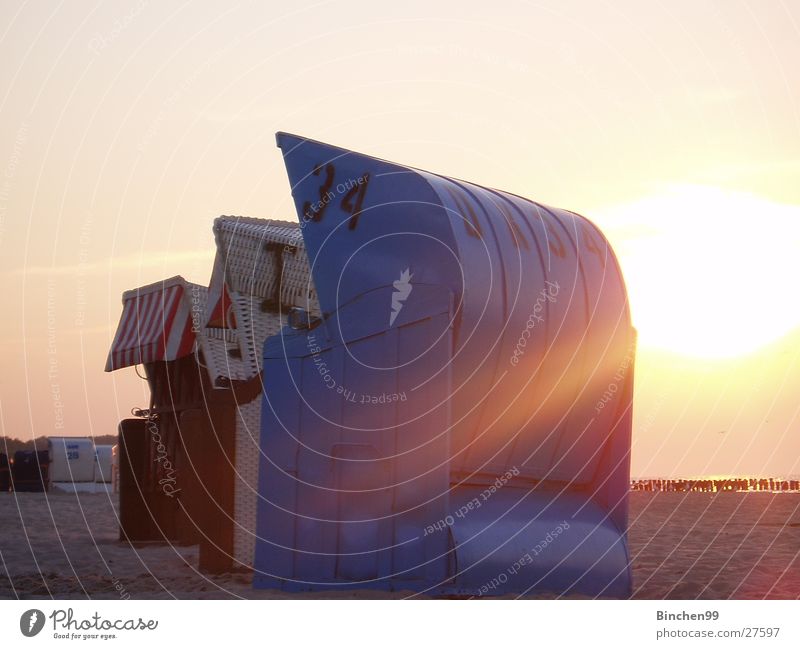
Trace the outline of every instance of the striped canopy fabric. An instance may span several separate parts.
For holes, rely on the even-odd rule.
[[[123,295],[123,311],[105,368],[107,372],[129,366],[163,360],[175,360],[193,352],[197,330],[203,325],[201,303],[205,302],[206,288],[188,283],[180,275],[150,285],[127,291]]]

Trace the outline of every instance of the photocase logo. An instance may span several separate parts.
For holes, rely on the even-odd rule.
[[[413,276],[408,268],[401,272],[400,279],[393,281],[394,291],[392,295],[392,301],[389,325],[391,327],[399,314],[403,306],[403,302],[407,300],[413,288],[410,281]]]
[[[41,631],[45,623],[45,616],[43,612],[37,609],[30,609],[22,614],[20,621],[20,629],[23,635],[27,637],[34,637]]]

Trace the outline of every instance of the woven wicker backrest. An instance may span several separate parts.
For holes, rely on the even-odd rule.
[[[263,343],[266,338],[279,332],[286,323],[287,312],[293,306],[302,307],[314,315],[319,315],[319,305],[310,275],[309,265],[299,225],[291,222],[232,216],[221,216],[215,220],[214,227],[217,250],[214,272],[223,276],[212,278],[212,286],[217,282],[224,281],[233,305],[236,321],[236,329],[205,328],[209,348],[207,362],[213,382],[218,375],[235,379],[247,379],[257,374],[261,368]],[[214,308],[214,304],[208,304],[207,312]]]
[[[223,216],[215,220],[214,228],[218,252],[224,256],[226,278],[229,289],[245,295],[257,296],[266,299],[274,299],[279,284],[282,305],[297,306],[318,311],[318,303],[310,276],[309,265],[299,224],[283,221]]]

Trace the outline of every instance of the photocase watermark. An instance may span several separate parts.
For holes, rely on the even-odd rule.
[[[64,426],[64,407],[59,379],[59,366],[56,333],[56,283],[52,277],[48,277],[47,284],[46,319],[47,361],[47,375],[50,387],[54,419],[53,425],[55,430],[62,430]]]
[[[497,491],[503,487],[514,477],[519,475],[519,469],[515,466],[498,477],[490,486],[483,490],[480,494],[463,505],[456,511],[454,515],[448,515],[433,524],[426,527],[423,532],[423,537],[427,536],[439,531],[442,531],[455,524],[455,518],[465,519],[470,512],[478,509],[494,495]]]
[[[563,62],[570,66],[577,76],[579,76],[587,85],[592,84],[596,89],[599,85],[598,81],[599,77],[594,61],[591,57],[579,58],[576,48],[570,42],[561,42],[557,49],[557,53]]]
[[[658,416],[666,399],[666,396],[664,392],[659,392],[655,401],[651,406],[646,417],[637,428],[636,433],[641,436],[650,431]]]
[[[510,577],[516,575],[523,567],[531,564],[537,556],[541,554],[556,541],[558,537],[570,528],[569,524],[565,519],[562,522],[552,529],[535,545],[527,552],[522,555],[504,571],[491,580],[482,585],[478,590],[478,596],[482,596],[494,590],[507,583]]]
[[[68,609],[56,609],[48,617],[52,624],[52,638],[60,640],[109,640],[118,638],[117,632],[139,631],[143,632],[156,630],[159,624],[159,620],[138,618],[106,618],[96,612],[88,618],[77,618],[72,608]],[[36,608],[24,613],[20,621],[20,628],[24,635],[31,637],[42,631],[46,621],[44,613]],[[35,626],[30,626],[30,630],[26,633],[25,628],[33,617],[35,621]]]
[[[333,390],[345,400],[352,403],[368,404],[375,405],[407,401],[406,391],[388,393],[372,394],[353,391],[338,383],[332,374],[326,363],[322,354],[322,348],[318,345],[314,334],[309,334],[307,338],[307,345],[316,368],[323,382],[327,388]]]
[[[91,215],[85,218],[79,236],[78,265],[76,275],[76,311],[74,321],[75,327],[82,327],[85,322],[85,310],[88,302],[87,298],[86,281],[87,270],[89,263],[89,247],[91,240],[90,234],[93,222]]]
[[[120,599],[128,600],[130,599],[130,595],[126,588],[123,585],[119,578],[112,577],[112,583],[119,596]]]
[[[20,618],[20,632],[26,637],[34,637],[43,629],[45,622],[45,615],[40,609],[30,609],[22,614]]]
[[[201,287],[196,285],[191,288],[190,294],[191,292],[191,319],[192,323],[191,332],[196,333],[200,332],[203,324],[202,320],[203,310],[201,296]]]
[[[412,54],[432,58],[440,58],[447,56],[462,60],[468,60],[493,66],[498,68],[504,67],[511,71],[520,72],[526,72],[529,68],[528,64],[516,59],[488,51],[484,48],[467,48],[453,44],[438,44],[402,45],[397,48],[398,53],[405,55]]]
[[[616,372],[609,383],[602,395],[595,405],[595,413],[599,414],[614,397],[619,389],[619,385],[624,379],[633,360],[635,349],[635,342],[629,346],[625,356],[619,365]]]
[[[97,33],[91,38],[88,44],[88,49],[97,56],[118,38],[134,21],[145,7],[149,4],[149,0],[140,0],[136,5],[132,6],[124,16],[114,21],[112,28],[107,32],[103,34]]]
[[[308,222],[321,220],[323,214],[325,210],[337,197],[347,194],[356,188],[360,188],[369,182],[369,174],[364,174],[357,177],[347,179],[343,182],[339,182],[335,186],[331,183],[325,183],[319,192],[319,199],[316,201],[309,201],[305,203],[301,223],[301,228]],[[332,181],[333,175],[327,168],[333,165],[320,165],[314,170],[314,175],[318,175],[322,174]]]
[[[28,133],[28,126],[26,122],[23,122],[17,131],[10,156],[3,171],[2,181],[0,184],[0,243],[2,243],[5,227],[5,223],[12,183],[17,171],[20,161],[21,152],[27,141]]]
[[[733,53],[737,55],[735,62],[738,70],[742,73],[747,73],[752,74],[753,70],[752,61],[744,44],[741,30],[732,28],[730,22],[730,16],[725,14],[728,12],[721,11],[719,6],[712,4],[710,8],[710,17],[728,40],[730,54],[730,60],[734,60]],[[723,3],[722,8],[726,7]]]
[[[412,276],[408,267],[400,273],[399,279],[393,282],[394,290],[392,294],[391,307],[391,311],[389,321],[389,326],[392,327],[403,306],[404,302],[408,299],[413,288],[411,281]]]
[[[197,83],[203,73],[210,69],[227,51],[236,46],[240,39],[236,36],[228,41],[226,47],[218,51],[214,57],[208,59],[194,69],[190,75],[186,77],[164,101],[159,112],[144,134],[137,146],[138,153],[143,154],[157,134],[162,124],[167,118],[168,113],[178,102],[185,93]]]
[[[540,323],[544,322],[544,317],[542,314],[548,302],[555,302],[560,289],[558,282],[552,282],[546,279],[545,286],[541,290],[534,303],[533,309],[519,338],[510,359],[510,363],[515,366],[519,363],[519,359],[523,356],[526,350],[527,343],[531,336],[534,328]]]
[[[166,447],[163,442],[156,417],[153,413],[149,413],[147,419],[147,428],[152,440],[156,445],[157,457],[153,460],[160,465],[165,477],[158,479],[164,494],[169,497],[173,497],[182,490],[176,489],[177,481],[175,474],[176,471],[168,455]]]
[[[117,618],[108,619],[96,612],[89,618],[76,618],[73,609],[56,609],[47,617],[43,611],[36,609],[31,609],[24,612],[20,618],[20,632],[27,637],[34,637],[42,631],[48,618],[52,621],[53,639],[83,640],[90,640],[97,639],[104,640],[115,639],[117,635],[108,631],[151,631],[156,630],[159,624],[158,620],[138,618],[129,618],[125,619]]]

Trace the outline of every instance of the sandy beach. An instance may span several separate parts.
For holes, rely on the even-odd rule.
[[[197,572],[197,546],[165,546],[133,547],[118,540],[116,496],[105,494],[45,493],[0,494],[0,598],[286,598],[281,592],[253,590],[247,574],[208,576]],[[642,599],[763,599],[795,599],[800,597],[800,494],[740,493],[631,493],[630,547],[634,573],[634,597]],[[300,595],[313,598],[404,597],[412,594],[353,591]]]

